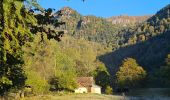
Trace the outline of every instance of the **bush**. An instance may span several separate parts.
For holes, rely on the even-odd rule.
[[[36,73],[38,72],[32,72],[34,71],[27,73],[27,76],[26,85],[31,86],[33,91],[31,91],[35,94],[42,94],[48,91],[49,89],[49,85],[46,79],[45,81],[41,76]]]
[[[113,94],[113,91],[111,87],[109,86],[107,86],[105,90],[105,93],[109,95],[109,94]]]

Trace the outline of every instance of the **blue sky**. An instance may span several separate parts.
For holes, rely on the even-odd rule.
[[[80,0],[39,0],[40,5],[45,8],[54,8],[57,10],[62,9],[60,8],[65,7],[67,6],[72,8],[80,13],[80,14],[85,15],[94,15],[100,17],[108,17],[122,15],[138,16],[145,15],[149,15],[154,14],[159,10],[168,4],[170,4],[170,0],[87,0],[84,2],[83,2]]]

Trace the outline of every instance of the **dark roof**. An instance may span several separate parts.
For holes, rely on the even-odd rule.
[[[93,77],[77,77],[77,82],[79,86],[86,87],[91,87],[94,83]]]

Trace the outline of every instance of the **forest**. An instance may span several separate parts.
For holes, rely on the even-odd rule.
[[[44,94],[63,91],[68,92],[74,92],[74,90],[78,85],[76,82],[76,77],[94,77],[96,84],[102,87],[102,93],[109,94],[116,92],[116,88],[123,88],[128,87],[129,89],[145,87],[170,87],[170,39],[170,4],[163,8],[154,15],[150,17],[146,16],[142,18],[140,22],[136,22],[131,25],[123,23],[113,24],[109,19],[92,16],[83,16],[76,11],[68,7],[65,7],[58,11],[51,8],[45,9],[40,6],[36,0],[1,0],[0,3],[0,95],[3,96],[13,92],[17,93],[23,91],[25,96],[34,94],[35,95]]]

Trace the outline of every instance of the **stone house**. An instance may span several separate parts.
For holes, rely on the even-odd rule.
[[[94,93],[101,94],[101,87],[95,84],[95,82],[93,78],[94,77],[77,77],[77,79],[76,79],[78,84],[78,88],[76,90],[75,88],[75,93]]]

